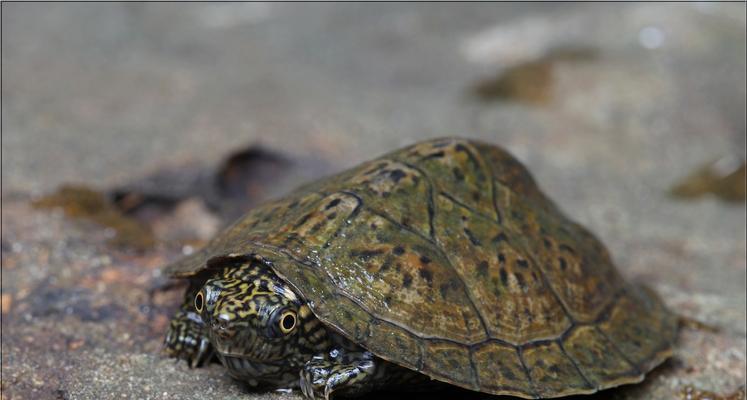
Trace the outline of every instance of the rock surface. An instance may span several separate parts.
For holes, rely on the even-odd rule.
[[[140,253],[112,244],[116,229],[32,205],[64,184],[84,184],[106,193],[164,169],[187,171],[220,164],[223,157],[248,144],[259,143],[297,162],[296,168],[247,192],[257,201],[282,193],[301,181],[350,166],[384,152],[428,137],[462,135],[500,144],[526,163],[546,192],[571,216],[595,231],[608,246],[624,276],[654,286],[674,311],[718,329],[683,328],[675,357],[641,383],[584,398],[673,399],[687,384],[726,395],[746,382],[745,200],[725,203],[712,195],[687,201],[668,196],[672,186],[704,164],[723,157],[745,158],[745,4],[438,4],[265,4],[261,3],[185,4],[34,4],[2,4],[2,123],[2,399],[203,399],[298,399],[298,394],[252,394],[230,380],[217,365],[195,371],[158,355],[170,314],[180,301],[181,290],[159,275],[159,267],[200,245],[217,226],[218,213],[194,196],[160,213],[141,212],[136,216],[151,226],[158,243]]]

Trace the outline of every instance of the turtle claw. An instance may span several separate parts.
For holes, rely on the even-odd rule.
[[[329,400],[336,391],[347,395],[360,394],[369,390],[371,381],[367,380],[375,369],[375,364],[371,358],[370,353],[354,353],[344,354],[340,351],[333,351],[335,357],[315,356],[306,364],[300,374],[300,384],[301,390],[305,397],[311,399],[322,399]]]
[[[305,398],[312,398],[313,400],[314,395],[313,390],[310,386],[310,383],[302,377],[300,382],[300,386],[302,393]]]
[[[302,392],[305,397],[311,399],[322,398],[328,400],[331,393],[328,382],[328,377],[331,371],[330,370],[331,365],[321,356],[314,356],[305,366],[300,375],[300,385]]]
[[[199,339],[199,346],[196,353],[190,354],[187,355],[186,359],[191,369],[192,368],[196,368],[202,365],[208,361],[212,356],[212,349],[208,340],[204,337]]]
[[[325,384],[324,396],[325,400],[329,400],[331,395],[334,390],[328,383],[326,386]]]
[[[162,351],[167,356],[176,358],[177,360],[185,360],[190,368],[195,368],[200,366],[209,361],[213,354],[212,346],[204,332],[204,328],[201,321],[194,313],[183,310],[177,312],[172,320],[163,344]]]

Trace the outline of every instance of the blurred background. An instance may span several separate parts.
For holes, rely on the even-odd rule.
[[[216,366],[194,371],[157,354],[171,314],[181,301],[182,290],[160,275],[160,266],[198,248],[220,228],[257,203],[283,194],[298,184],[342,169],[419,140],[442,136],[465,136],[503,146],[527,165],[543,189],[571,216],[602,237],[625,277],[653,285],[673,310],[709,326],[683,330],[676,356],[640,385],[606,392],[591,398],[673,399],[689,385],[727,396],[745,382],[745,85],[745,5],[736,3],[582,4],[389,4],[145,3],[43,4],[3,3],[2,8],[2,373],[3,398],[250,398]],[[298,398],[294,395],[261,394],[257,398]]]

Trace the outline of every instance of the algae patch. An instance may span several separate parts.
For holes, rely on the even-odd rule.
[[[563,62],[582,62],[596,59],[596,50],[589,48],[560,48],[549,52],[540,58],[509,67],[495,76],[478,81],[470,90],[473,97],[484,103],[489,103],[500,100],[521,102],[536,105],[542,105],[552,100],[554,85],[553,70],[556,64]]]
[[[724,201],[734,203],[745,202],[747,189],[746,187],[747,173],[745,161],[732,157],[724,157],[704,165],[673,186],[669,192],[672,197],[683,199],[692,199],[711,194]]]
[[[61,208],[68,217],[91,221],[108,228],[112,229],[114,233],[113,237],[109,239],[109,243],[116,246],[129,248],[140,251],[152,248],[155,243],[155,239],[149,227],[132,218],[126,216],[103,194],[86,186],[78,185],[64,185],[55,192],[32,202],[33,207],[42,209]]]

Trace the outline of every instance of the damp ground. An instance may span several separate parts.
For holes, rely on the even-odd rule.
[[[673,311],[700,322],[683,328],[674,357],[637,385],[605,391],[588,399],[674,399],[709,391],[725,396],[734,393],[746,380],[745,253],[745,8],[743,4],[692,3],[684,4],[265,4],[261,3],[187,4],[3,4],[2,203],[2,399],[300,399],[297,394],[251,393],[229,379],[218,364],[195,370],[158,354],[170,315],[181,301],[183,287],[161,276],[160,267],[197,248],[244,210],[308,181],[421,139],[458,135],[503,145],[527,165],[539,183],[567,214],[593,230],[606,243],[625,278],[653,286]]]

